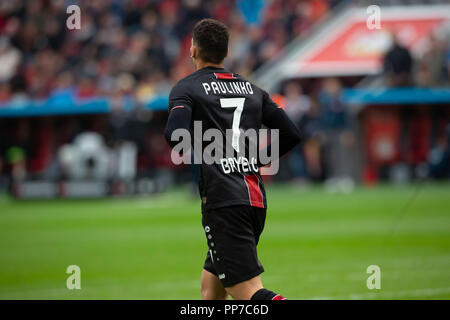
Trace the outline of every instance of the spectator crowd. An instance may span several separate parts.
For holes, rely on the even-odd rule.
[[[248,75],[266,61],[281,51],[290,40],[304,31],[323,16],[336,1],[328,0],[275,0],[271,1],[255,0],[206,1],[194,0],[85,0],[74,2],[81,7],[81,29],[69,30],[65,24],[69,16],[65,9],[74,1],[56,0],[9,0],[0,2],[0,102],[16,99],[40,99],[48,97],[60,90],[72,90],[74,95],[81,98],[103,95],[131,94],[141,100],[147,100],[156,93],[167,92],[173,83],[193,70],[189,58],[190,35],[194,24],[202,18],[211,17],[223,21],[230,27],[231,41],[227,66],[239,74]]]

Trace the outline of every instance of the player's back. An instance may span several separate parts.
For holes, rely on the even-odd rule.
[[[259,207],[266,207],[266,202],[263,182],[257,168],[258,158],[258,153],[259,130],[262,126],[262,118],[264,102],[267,94],[262,90],[239,75],[229,72],[222,68],[206,67],[195,72],[177,83],[170,94],[169,108],[191,108],[192,115],[191,126],[191,134],[195,140],[193,144],[196,161],[201,163],[200,192],[204,210],[233,205],[249,205]],[[211,152],[211,142],[222,151],[219,155],[215,152]]]

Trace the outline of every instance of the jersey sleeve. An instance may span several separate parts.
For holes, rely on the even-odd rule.
[[[299,131],[295,125],[290,119],[282,108],[275,103],[270,97],[268,93],[262,90],[262,123],[266,126],[271,129],[279,129],[279,155],[280,157],[292,149],[296,145],[301,142],[301,136]],[[269,145],[267,149],[271,150],[271,145]]]
[[[278,118],[285,113],[283,109],[278,104],[274,102],[266,91],[262,90],[262,123],[266,126],[273,129],[281,129],[278,127],[282,126],[284,121],[280,122]]]
[[[180,109],[184,108],[191,112],[192,112],[193,102],[193,101],[190,94],[188,86],[186,86],[186,84],[178,82],[172,89],[169,95],[169,112],[170,112],[175,109]]]
[[[169,115],[165,130],[165,139],[172,148],[179,142],[172,140],[172,134],[175,130],[180,129],[189,130],[191,122],[192,114],[192,99],[188,93],[188,89],[184,86],[179,83],[174,86],[170,93],[169,98]]]

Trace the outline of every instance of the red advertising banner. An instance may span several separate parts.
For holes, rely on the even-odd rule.
[[[446,23],[450,21],[449,10],[440,10],[427,7],[423,10],[416,7],[410,8],[404,7],[402,8],[381,8],[380,23],[380,29],[370,29],[367,24],[368,14],[360,10],[355,10],[351,16],[340,23],[337,28],[334,28],[318,41],[312,45],[299,56],[294,63],[295,65],[289,73],[293,76],[345,75],[368,74],[374,74],[381,71],[383,54],[388,50],[391,44],[392,34],[396,36],[403,45],[411,49],[413,53],[419,53],[426,48],[431,35]]]

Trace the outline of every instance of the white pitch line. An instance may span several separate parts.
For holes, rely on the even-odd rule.
[[[350,294],[343,300],[356,300],[372,298],[377,298],[386,299],[406,296],[407,297],[421,297],[432,296],[440,294],[450,293],[450,287],[445,288],[427,288],[410,290],[392,291],[394,292],[384,291],[383,292],[381,288],[379,292],[362,293]],[[309,300],[333,300],[344,299],[338,296],[332,297],[315,297]]]
[[[89,297],[87,299],[98,296],[96,299],[101,299],[102,294],[96,294],[100,291],[109,290],[109,292],[122,292],[124,287],[127,290],[132,290],[137,285],[133,284],[129,286],[123,285],[110,285],[105,284],[101,285],[94,285],[82,286],[80,290],[71,290],[64,288],[32,289],[26,289],[18,291],[13,291],[0,292],[0,299],[34,299],[29,297],[31,295],[39,298],[36,299],[50,299],[59,297],[64,299],[79,298],[84,296],[87,291]],[[174,280],[172,281],[165,281],[149,283],[147,287],[147,291],[155,291],[155,292],[167,290],[172,290],[173,287],[182,285],[182,289],[200,287],[200,280],[180,281],[182,280]],[[129,297],[123,297],[123,299],[129,299]],[[106,300],[111,298],[102,298]]]
[[[450,293],[450,287],[446,288],[426,288],[409,290],[391,291],[382,291],[383,289],[377,292],[361,293],[349,294],[346,298],[342,298],[342,296],[335,296],[306,298],[308,300],[357,300],[375,298],[388,299],[392,298],[413,297],[428,297],[440,294]],[[69,290],[64,288],[54,288],[52,289],[30,290],[25,290],[18,292],[14,292],[4,293],[0,295],[2,299],[6,298],[13,299],[27,295],[24,299],[29,299],[28,295],[57,296],[61,296],[66,299],[75,298],[69,294],[75,294]],[[120,286],[114,286],[101,285],[97,286],[89,286],[84,289],[89,290],[93,296],[94,291],[101,289],[120,290]],[[148,285],[154,290],[158,288],[165,289],[169,283],[172,285],[172,281],[163,282],[150,284]],[[185,287],[193,287],[197,285],[199,281],[190,281],[185,283]],[[81,291],[76,290],[76,293],[82,293]],[[300,300],[305,298],[297,298]],[[46,300],[46,297],[41,298]],[[125,296],[124,299],[128,299]]]

